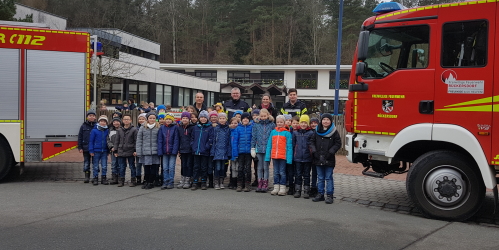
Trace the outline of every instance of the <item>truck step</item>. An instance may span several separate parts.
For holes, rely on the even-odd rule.
[[[384,174],[371,171],[363,171],[362,174],[367,176],[379,178],[384,178],[385,175]]]

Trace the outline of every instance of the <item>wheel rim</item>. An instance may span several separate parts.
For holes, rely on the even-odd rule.
[[[424,181],[424,188],[426,196],[429,198],[430,203],[434,206],[445,210],[454,209],[462,205],[468,199],[467,190],[469,186],[466,176],[462,171],[453,166],[443,165],[435,168],[426,174]]]

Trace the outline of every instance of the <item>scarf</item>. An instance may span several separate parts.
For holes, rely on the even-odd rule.
[[[102,131],[107,129],[109,127],[107,125],[103,126],[102,126],[99,124],[97,124],[97,129]]]
[[[151,124],[148,123],[147,126],[149,129],[153,129],[156,125],[155,123]]]

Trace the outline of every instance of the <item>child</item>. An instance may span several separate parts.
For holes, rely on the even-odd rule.
[[[87,111],[86,120],[81,126],[78,135],[78,147],[79,153],[83,153],[84,162],[83,167],[83,171],[85,175],[84,183],[89,183],[90,179],[90,164],[92,160],[92,157],[89,152],[89,142],[91,131],[94,127],[96,123],[96,115],[95,110],[91,109]]]
[[[261,109],[259,115],[259,122],[254,124],[252,131],[251,150],[252,157],[258,159],[257,163],[254,165],[257,165],[257,171],[258,184],[256,192],[267,192],[268,188],[269,170],[269,162],[265,162],[265,154],[269,136],[271,132],[276,126],[274,122],[270,118],[270,114],[267,109]]]
[[[291,119],[292,124],[291,125],[290,132],[293,132],[295,130],[300,129],[300,117],[298,116],[296,116]]]
[[[89,147],[89,151],[90,155],[94,158],[93,165],[93,174],[92,185],[98,185],[99,162],[101,164],[102,173],[101,176],[101,184],[108,185],[109,183],[106,178],[107,170],[107,162],[108,154],[107,139],[109,131],[107,126],[108,120],[106,115],[101,115],[98,120],[98,123],[95,128],[92,129],[90,136]]]
[[[127,162],[131,171],[131,180],[129,184],[130,187],[136,187],[136,175],[135,162],[136,150],[135,150],[137,135],[137,130],[132,124],[132,116],[126,113],[123,117],[123,128],[118,129],[114,143],[113,142],[115,151],[114,150],[115,157],[118,157],[118,163],[120,168],[119,177],[119,183],[118,187],[123,187],[124,185]]]
[[[194,112],[196,112],[197,113],[194,107],[195,106],[190,105],[186,107],[186,111],[192,114]]]
[[[224,106],[220,103],[216,103],[214,106],[215,110],[217,113],[221,113],[224,112],[223,107]]]
[[[241,117],[243,113],[241,110],[238,110],[234,112],[233,117],[236,117],[238,120],[239,125],[241,122]]]
[[[261,110],[259,109],[254,109],[251,111],[252,119],[252,123],[258,123],[259,119],[259,117]]]
[[[142,169],[143,165],[144,164],[140,163],[139,157],[135,157],[136,163],[136,171],[137,185],[141,185],[142,179]],[[142,126],[147,124],[147,114],[145,113],[141,113],[138,117],[138,121],[137,130],[139,131]]]
[[[175,166],[178,152],[179,145],[179,141],[178,126],[176,126],[174,116],[170,113],[166,113],[165,119],[164,126],[161,126],[159,132],[157,139],[158,139],[158,155],[162,156],[163,160],[163,183],[162,190],[169,189],[173,189],[174,187]]]
[[[305,199],[309,199],[310,181],[310,171],[312,159],[309,148],[309,139],[314,133],[309,126],[309,116],[305,114],[300,116],[300,125],[299,129],[295,129],[293,133],[293,140],[294,150],[293,159],[295,167],[295,189],[294,198],[301,198],[302,183],[303,185],[303,196]]]
[[[315,197],[317,194],[317,170],[315,166],[312,166],[311,169],[311,186],[309,194],[310,197]],[[314,117],[310,119],[310,124],[311,130],[315,133],[317,125],[319,124],[319,119],[315,117]]]
[[[341,147],[341,139],[333,122],[333,116],[327,113],[322,115],[320,124],[317,127],[315,135],[312,136],[310,140],[310,152],[313,156],[313,164],[316,166],[318,175],[318,193],[313,200],[314,202],[323,201],[325,200],[326,204],[332,204],[333,202],[334,187],[333,172],[335,165],[335,154]],[[326,182],[326,200],[324,197],[324,179]]]
[[[229,185],[229,189],[235,189],[237,185],[238,167],[238,162],[236,158],[232,155],[230,162],[229,161],[231,172]],[[235,129],[239,126],[239,122],[237,117],[233,117],[230,121],[231,140],[231,145],[234,145],[235,135]]]
[[[190,121],[192,125],[197,125],[198,121],[198,115],[196,111],[193,112],[189,114],[191,114],[190,117],[191,117]]]
[[[109,130],[109,133],[107,139],[107,143],[108,147],[110,150],[111,154],[112,168],[111,167],[112,173],[112,179],[110,183],[112,185],[118,184],[118,178],[119,168],[118,161],[114,154],[111,152],[114,152],[114,142],[117,132],[118,129],[122,127],[121,119],[117,117],[114,117],[112,121],[112,125]]]
[[[112,118],[116,118],[116,117],[120,118],[121,121],[122,117],[122,113],[118,111],[115,111],[113,114]]]
[[[209,118],[210,122],[214,127],[218,125],[218,121],[219,117],[217,112],[216,111],[213,111],[209,112]]]
[[[164,122],[166,115],[167,114],[163,112],[159,112],[157,116],[158,116],[158,121],[160,125],[164,125],[165,121]]]
[[[271,133],[268,140],[266,149],[265,160],[266,162],[270,162],[270,159],[273,159],[274,175],[274,188],[271,194],[273,195],[286,196],[286,164],[292,164],[292,135],[288,130],[285,125],[285,119],[283,115],[276,116],[276,127]]]
[[[177,188],[181,188],[186,189],[190,188],[190,186],[192,175],[192,169],[193,159],[191,146],[190,144],[191,140],[191,136],[194,125],[190,123],[190,118],[191,114],[185,110],[181,115],[181,123],[178,129],[179,131],[179,151],[181,159],[181,180]]]
[[[285,125],[288,129],[292,127],[292,116],[289,114],[284,114],[285,120]]]
[[[198,178],[201,177],[201,189],[206,191],[207,187],[206,183],[207,175],[207,167],[211,148],[212,144],[212,138],[213,128],[208,121],[208,112],[204,110],[199,113],[199,123],[194,127],[191,138],[191,147],[193,154],[193,167],[194,169],[193,174],[194,182],[191,188],[193,191],[197,190]]]
[[[219,126],[214,127],[213,132],[213,145],[211,150],[211,154],[213,157],[215,167],[214,176],[214,186],[215,190],[225,189],[223,183],[225,172],[225,162],[231,158],[231,132],[229,127],[227,123],[227,115],[224,113],[218,113]]]
[[[158,105],[157,109],[156,107],[156,112],[157,114],[161,113],[165,113],[167,108],[166,107],[166,106],[162,104],[163,105]]]
[[[292,164],[288,164],[286,167],[286,175],[288,179],[287,181],[288,183],[288,190],[287,194],[292,196],[295,192],[294,193],[295,185],[295,167],[296,169],[294,162]],[[291,125],[289,128],[290,133],[293,134],[293,130],[294,131],[300,128],[299,123],[300,118],[299,116],[295,116],[291,118]]]
[[[253,161],[254,180],[254,181],[251,185],[256,187],[258,186],[257,165],[258,167],[259,160],[257,157],[253,156],[252,155]],[[256,108],[251,111],[252,119],[251,123],[253,124],[253,125],[258,123],[259,121],[259,117],[260,111],[261,110]],[[257,192],[259,192],[258,188],[257,188]]]
[[[209,113],[213,111],[214,111],[213,107],[207,107],[206,111]]]
[[[244,192],[249,192],[251,189],[251,149],[252,127],[253,126],[250,122],[251,118],[250,113],[244,112],[241,117],[241,125],[236,128],[234,132],[234,144],[232,144],[232,158],[237,158],[239,166],[238,170],[238,174],[237,187],[236,191],[239,192],[243,191],[243,184],[245,185]]]
[[[143,124],[140,128],[137,135],[137,141],[136,148],[140,163],[144,165],[144,181],[141,189],[150,189],[154,188],[154,181],[158,172],[160,161],[160,157],[158,154],[158,136],[160,128],[159,124],[156,120],[156,114],[153,112],[149,112],[146,117],[147,119],[147,123]]]
[[[210,154],[209,158],[208,167],[208,176],[209,182],[208,187],[210,188],[214,188],[214,170],[215,164],[213,160],[214,156]],[[216,111],[212,111],[210,112],[209,113],[209,118],[210,122],[214,128],[215,127],[218,126],[218,114]]]
[[[310,126],[312,130],[315,130],[319,123],[319,119],[315,117],[314,117],[310,119]]]

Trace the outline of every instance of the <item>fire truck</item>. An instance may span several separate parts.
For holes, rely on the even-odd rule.
[[[499,169],[499,100],[499,88],[496,84],[499,68],[494,59],[499,57],[498,43],[496,28],[499,6],[495,0],[484,0],[408,8],[394,2],[380,4],[373,11],[376,15],[365,20],[361,28],[350,79],[349,96],[346,106],[346,126],[348,133],[346,140],[347,157],[350,162],[363,164],[365,175],[381,177],[394,173],[407,173],[406,188],[409,196],[421,213],[428,217],[449,220],[465,220],[475,214],[482,205],[487,189],[492,189],[497,204],[497,176]]]
[[[4,178],[14,164],[36,161],[43,161],[77,147],[77,139],[80,125],[85,116],[85,111],[90,105],[89,83],[90,65],[90,37],[88,33],[44,28],[42,24],[32,24],[0,21],[0,105],[1,109],[0,114],[0,179]]]

